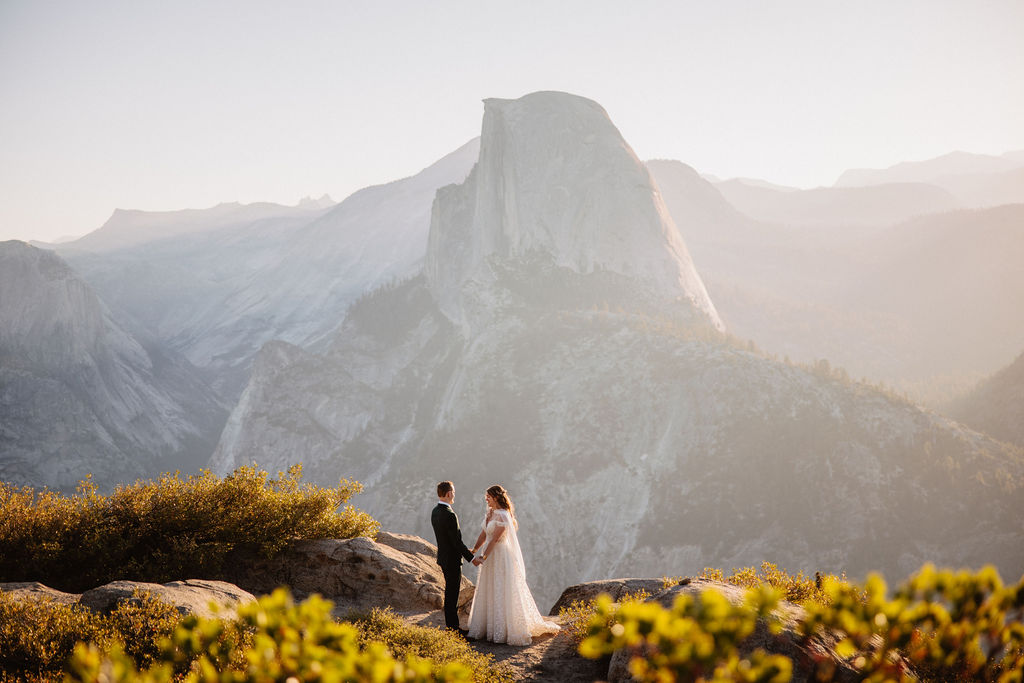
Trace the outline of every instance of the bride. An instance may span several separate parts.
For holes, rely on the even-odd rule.
[[[468,637],[519,646],[529,646],[533,637],[559,631],[558,625],[541,617],[526,582],[523,558],[517,536],[517,524],[512,503],[506,490],[501,485],[494,485],[486,490],[487,513],[483,523],[483,528],[474,546],[474,565],[481,567],[469,619]]]

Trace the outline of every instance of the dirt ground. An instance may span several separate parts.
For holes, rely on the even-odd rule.
[[[547,683],[589,683],[606,680],[608,661],[594,661],[583,658],[576,651],[576,645],[567,635],[561,634],[537,637],[529,647],[519,647],[474,640],[469,645],[479,652],[492,655],[496,662],[505,662],[515,670],[517,680]],[[437,611],[425,614],[404,616],[411,623],[424,626],[443,626],[443,612]],[[558,617],[546,617],[558,622]]]

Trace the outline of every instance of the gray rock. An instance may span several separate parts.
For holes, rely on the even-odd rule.
[[[312,540],[295,542],[287,551],[272,559],[260,558],[231,574],[231,579],[254,593],[267,593],[280,586],[287,586],[295,597],[300,598],[316,593],[335,602],[335,614],[342,615],[350,610],[365,610],[374,607],[392,607],[396,612],[419,613],[441,609],[443,604],[443,576],[436,562],[436,548],[421,538],[397,534],[380,533],[378,542],[365,538]],[[459,602],[461,612],[468,610],[475,589],[471,581],[463,577]]]
[[[80,596],[79,603],[97,612],[110,612],[124,601],[137,603],[136,591],[147,591],[159,599],[174,606],[183,615],[193,614],[204,617],[234,618],[238,605],[255,602],[256,598],[250,593],[232,584],[221,581],[192,579],[161,584],[130,581],[116,581],[87,591]],[[216,605],[216,611],[210,604]]]
[[[79,595],[64,592],[50,588],[38,582],[13,582],[11,583],[0,583],[0,591],[19,601],[30,599],[47,600],[62,604],[72,604],[78,602]]]

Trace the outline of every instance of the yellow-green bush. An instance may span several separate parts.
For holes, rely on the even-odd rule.
[[[705,568],[696,578],[721,581],[737,586],[747,588],[767,585],[780,591],[784,600],[800,604],[810,601],[827,604],[830,596],[823,590],[824,580],[849,584],[845,574],[838,576],[831,574],[824,575],[816,571],[814,578],[805,576],[802,571],[792,576],[784,569],[780,569],[773,563],[763,562],[759,570],[752,567],[732,570],[732,574],[726,576],[722,570],[713,568]],[[665,579],[666,587],[680,581],[677,579]]]
[[[358,482],[343,480],[333,489],[301,483],[301,465],[273,477],[253,467],[242,467],[222,479],[207,470],[183,479],[178,473],[117,488],[110,496],[100,495],[88,480],[81,483],[77,494],[70,496],[0,483],[0,582],[37,581],[59,589],[76,592],[119,579],[134,579],[161,583],[186,577],[215,578],[233,557],[260,554],[271,557],[294,539],[372,537],[380,527],[370,516],[345,503],[363,488]]]
[[[976,573],[940,571],[928,564],[887,599],[885,581],[872,575],[863,587],[830,577],[821,581],[823,598],[804,601],[807,617],[797,625],[797,635],[808,640],[827,634],[839,634],[836,653],[858,672],[859,679],[876,683],[918,680],[942,683],[977,681],[1008,683],[1024,681],[1024,578],[1014,586],[1005,586],[990,566]],[[628,647],[631,672],[641,681],[789,681],[792,663],[784,657],[755,652],[748,657],[739,657],[737,647],[753,630],[758,619],[766,619],[771,628],[778,627],[768,615],[782,593],[762,582],[747,590],[745,606],[734,607],[712,588],[703,592],[699,602],[681,594],[671,611],[655,603],[624,605],[616,612],[608,597],[601,599],[579,652],[594,659]],[[837,673],[833,659],[824,655],[813,664],[817,681],[831,681]]]
[[[621,604],[617,609],[606,595],[599,598],[587,635],[578,648],[583,656],[596,659],[626,647],[630,655],[629,670],[638,681],[737,681],[767,683],[783,683],[791,678],[792,663],[788,658],[756,650],[748,656],[739,655],[739,645],[753,633],[759,619],[764,619],[773,630],[779,628],[771,613],[779,601],[779,592],[763,586],[749,589],[743,606],[734,606],[722,595],[713,589],[704,590],[699,601],[686,594],[679,595],[670,610],[654,602]]]
[[[151,666],[141,671],[116,643],[106,652],[94,645],[77,645],[69,667],[69,681],[113,683],[135,681],[166,683],[173,680],[193,681],[206,683],[287,681],[351,681],[382,682],[472,681],[473,671],[460,661],[438,663],[410,654],[396,659],[381,642],[362,642],[357,628],[351,624],[334,622],[330,617],[331,603],[315,596],[297,605],[284,589],[238,609],[239,627],[216,620],[188,616],[169,638],[162,640],[159,655]],[[233,628],[250,634],[247,642],[224,637]]]
[[[409,625],[391,610],[374,608],[369,613],[349,615],[348,619],[358,628],[360,645],[365,647],[374,642],[381,642],[395,658],[404,658],[410,655],[430,659],[439,665],[458,663],[466,666],[472,673],[472,680],[476,682],[510,683],[515,679],[512,671],[506,664],[496,664],[492,656],[477,652],[461,637],[450,631],[436,628]]]
[[[147,594],[137,593],[135,604],[124,602],[108,614],[99,614],[77,604],[67,605],[45,598],[14,599],[11,595],[0,591],[0,672],[11,678],[58,679],[77,642],[91,642],[104,649],[116,640],[124,644],[124,653],[140,666],[146,666],[157,657],[159,640],[170,635],[182,619],[177,609]]]
[[[846,634],[836,649],[841,655],[848,656],[866,680],[898,681],[908,667],[925,680],[948,682],[953,681],[1021,681],[1024,674],[1024,581],[1006,587],[993,567],[987,567],[976,573],[938,570],[929,563],[913,576],[888,599],[886,582],[878,575],[870,576],[862,592],[837,582],[827,581],[824,587],[831,600],[831,605],[807,605],[808,617],[800,628],[809,637],[828,628]]]

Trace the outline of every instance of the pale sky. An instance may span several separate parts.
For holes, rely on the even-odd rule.
[[[640,158],[675,158],[718,177],[746,176],[802,187],[831,185],[846,168],[883,167],[960,150],[993,154],[1024,148],[1024,3],[1020,0],[715,1],[407,1],[101,1],[0,0],[0,239],[48,239],[95,230],[115,208],[162,210],[208,207],[224,201],[296,203],[301,197],[329,193],[336,201],[363,187],[414,174],[479,133],[484,97],[514,98],[538,90],[564,90],[601,103]]]

